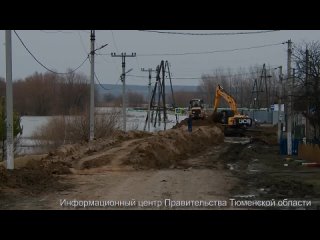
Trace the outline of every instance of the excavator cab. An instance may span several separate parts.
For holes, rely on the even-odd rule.
[[[221,113],[221,123],[224,124],[228,124],[228,120],[229,118],[234,116],[234,112],[231,110],[222,110]]]

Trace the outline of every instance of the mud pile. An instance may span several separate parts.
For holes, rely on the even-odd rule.
[[[50,152],[42,157],[29,156],[22,159],[14,170],[10,171],[6,170],[3,166],[0,166],[0,193],[3,188],[21,189],[29,193],[38,193],[44,191],[56,190],[66,188],[59,183],[60,175],[71,174],[74,169],[86,169],[115,164],[120,167],[126,165],[132,166],[137,169],[154,169],[174,167],[189,156],[196,154],[201,154],[201,151],[210,145],[222,143],[224,138],[222,130],[218,127],[214,126],[206,126],[194,127],[192,133],[188,132],[186,125],[177,129],[173,129],[155,133],[149,133],[137,131],[133,131],[126,133],[121,133],[109,139],[101,139],[95,140],[89,143],[82,143],[62,146],[55,151]]]
[[[64,160],[73,160],[92,155],[92,154],[111,147],[124,141],[132,139],[137,139],[153,135],[150,133],[139,131],[131,131],[126,133],[119,131],[113,136],[107,139],[96,139],[92,141],[88,142],[84,142],[77,144],[69,144],[60,146],[56,151],[50,152],[48,158],[56,157],[56,158]]]
[[[202,150],[211,145],[223,143],[223,138],[224,138],[222,130],[218,127],[214,126],[203,126],[199,127],[195,127],[191,133],[187,131],[187,127],[181,127],[178,129],[173,129],[158,133],[146,141],[139,144],[131,153],[129,158],[123,163],[132,165],[138,169],[145,169],[154,168],[158,169],[163,168],[174,168],[184,159],[195,154],[201,154]]]
[[[27,193],[39,193],[45,191],[63,190],[68,186],[59,182],[59,177],[55,174],[69,174],[70,172],[69,166],[65,163],[61,162],[55,162],[42,159],[43,160],[38,161],[34,161],[30,160],[25,167],[18,169],[11,170],[7,170],[4,166],[0,166],[0,193],[2,188],[18,188],[22,189]]]
[[[192,122],[192,126],[204,126],[217,125],[213,118],[213,115],[211,115],[204,119],[205,120],[199,119],[193,119]],[[184,126],[188,126],[188,118],[185,118],[185,119],[176,124],[173,128],[174,129],[180,128]]]

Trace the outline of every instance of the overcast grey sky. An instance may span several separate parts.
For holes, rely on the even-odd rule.
[[[230,68],[235,71],[241,67],[246,68],[255,65],[267,64],[276,67],[282,65],[286,72],[287,44],[244,50],[206,54],[171,56],[142,56],[143,54],[162,53],[180,53],[203,52],[241,48],[246,48],[284,42],[290,39],[297,45],[305,41],[320,41],[320,31],[293,30],[286,30],[266,33],[242,35],[204,36],[180,35],[164,34],[131,30],[96,30],[96,48],[108,43],[107,47],[97,52],[105,55],[95,55],[95,71],[101,83],[115,84],[121,73],[121,58],[114,58],[110,57],[111,52],[131,54],[133,52],[137,53],[137,58],[127,58],[126,69],[133,68],[132,75],[147,76],[147,73],[141,73],[140,68],[155,68],[163,60],[168,60],[171,65],[171,70],[173,77],[182,78],[200,78],[202,74],[209,74],[218,68]],[[67,68],[74,68],[80,65],[87,55],[90,48],[90,30],[16,30],[21,38],[32,53],[45,65],[49,68],[61,72],[65,72]],[[13,80],[26,77],[36,72],[46,72],[46,70],[36,62],[24,48],[12,30],[13,66]],[[0,76],[5,78],[5,31],[1,30],[0,35],[1,42],[0,51]],[[172,32],[210,33],[233,32],[242,32],[247,30],[168,30]],[[173,85],[195,85],[199,84],[199,79],[173,79]],[[127,84],[146,85],[148,79],[127,76]],[[88,60],[78,71],[90,76],[90,64]]]

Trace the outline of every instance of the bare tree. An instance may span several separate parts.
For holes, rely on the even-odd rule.
[[[88,104],[89,94],[89,89],[88,78],[82,74],[74,73],[71,72],[65,76],[61,76],[48,72],[44,74],[40,73],[36,73],[23,79],[17,80],[13,83],[14,109],[22,115],[49,115],[70,114],[70,112],[83,112]],[[0,80],[0,91],[5,91],[5,84],[3,87]]]
[[[312,126],[314,130],[314,138],[319,140],[320,136],[320,41],[314,41],[316,42],[304,43],[294,49],[294,60],[296,67],[296,77],[295,75],[296,82],[294,92],[294,105],[296,111],[301,111],[309,121]]]

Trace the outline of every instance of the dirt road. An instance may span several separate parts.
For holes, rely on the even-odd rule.
[[[16,162],[17,169],[10,172],[0,166],[0,209],[75,209],[76,205],[81,205],[76,209],[84,209],[83,201],[113,201],[156,201],[161,202],[163,206],[149,206],[133,205],[129,209],[235,209],[230,203],[230,199],[261,201],[289,199],[291,201],[312,201],[312,205],[307,208],[298,206],[299,209],[320,209],[320,169],[306,168],[301,164],[302,160],[292,158],[288,160],[285,156],[279,155],[279,147],[275,144],[276,132],[272,129],[262,129],[258,131],[249,132],[250,136],[234,138],[224,137],[221,129],[214,126],[207,126],[195,127],[191,135],[182,125],[180,128],[154,134],[138,133],[129,133],[114,139],[100,140],[89,144],[65,146],[55,152],[43,156],[25,157]],[[163,205],[166,198],[175,201],[227,201],[227,207],[216,206],[170,207]],[[85,209],[128,209],[111,204],[106,207],[86,207]],[[272,209],[261,207],[240,207],[240,209]]]
[[[69,206],[61,205],[64,199],[68,201],[76,200],[81,201],[89,200],[98,201],[128,201],[134,199],[137,201],[151,200],[150,201],[160,200],[164,203],[164,199],[179,200],[228,200],[230,189],[236,184],[236,178],[228,171],[224,169],[217,161],[217,153],[224,147],[221,145],[206,150],[201,156],[190,158],[184,161],[184,166],[172,169],[154,170],[156,169],[146,170],[122,169],[94,168],[89,171],[85,169],[75,174],[68,175],[64,175],[60,181],[67,184],[72,183],[72,187],[66,190],[58,191],[53,193],[22,197],[18,200],[8,199],[0,204],[2,209],[83,209],[83,207],[74,208]],[[172,208],[168,206],[154,207],[147,207],[136,206],[128,209],[212,209],[212,207],[202,207]],[[88,207],[85,209],[126,209],[123,207]],[[220,207],[216,207],[213,209],[220,209]]]
[[[127,136],[121,137],[122,141],[116,141],[104,145],[97,143],[94,148],[82,147],[78,145],[65,147],[41,159],[33,159],[28,163],[20,164],[21,168],[9,174],[3,171],[4,182],[8,183],[1,189],[0,183],[0,209],[69,209],[74,207],[63,205],[63,201],[83,201],[87,200],[98,201],[129,201],[133,199],[137,201],[164,201],[165,199],[186,201],[191,200],[216,201],[228,200],[230,191],[234,186],[236,179],[219,161],[220,152],[226,147],[223,143],[223,132],[215,126],[201,126],[195,128],[191,135],[184,127],[154,134],[131,133]],[[158,207],[150,206],[143,209],[166,209],[166,206]],[[129,209],[141,209],[140,205]],[[109,209],[124,209],[118,207],[108,208]],[[53,172],[56,178],[51,178]],[[195,209],[190,206],[186,209]],[[43,180],[47,180],[45,185]]]

